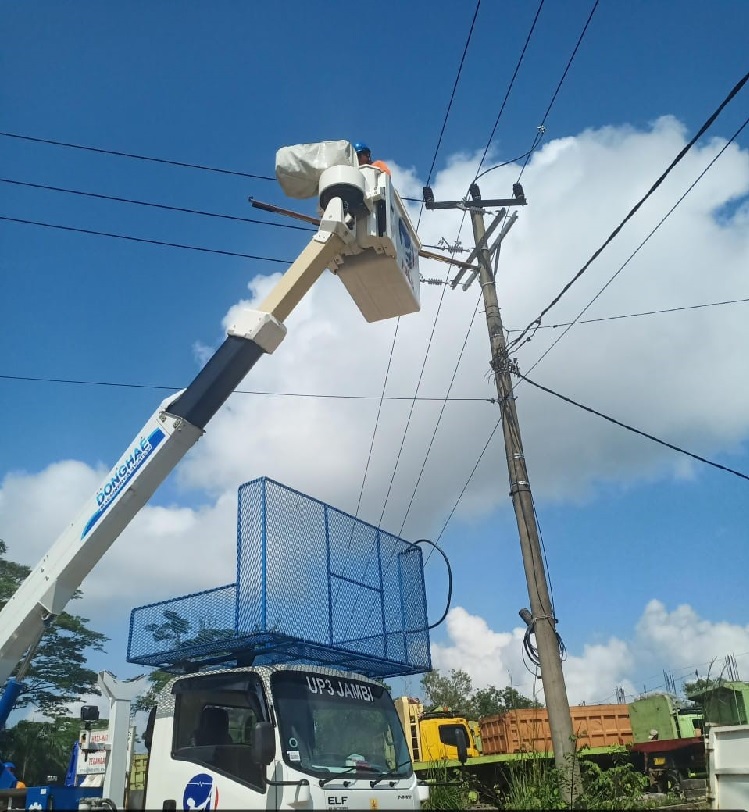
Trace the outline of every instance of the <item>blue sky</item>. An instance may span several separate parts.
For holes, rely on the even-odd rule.
[[[475,6],[474,2],[385,3],[364,8],[335,0],[327,3],[3,4],[0,131],[272,177],[279,146],[328,139],[366,140],[391,165],[401,194],[417,197],[428,176]],[[0,533],[14,558],[34,565],[166,394],[149,386],[183,386],[196,374],[203,351],[220,343],[224,318],[236,303],[261,294],[284,265],[0,221],[0,375],[144,384],[142,389],[0,379]],[[525,386],[518,389],[518,406],[568,664],[572,698],[607,699],[621,683],[631,692],[662,683],[662,669],[687,673],[731,652],[749,675],[749,609],[746,599],[748,482],[653,445]],[[744,2],[617,2],[602,0],[546,122],[546,135],[522,179],[529,202],[503,247],[499,288],[506,327],[524,327],[577,271],[745,73],[749,8]],[[244,382],[242,389],[369,395],[365,403],[237,395],[199,445],[86,582],[80,610],[112,638],[107,665],[119,674],[138,672],[123,662],[128,613],[133,605],[227,582],[233,563],[233,503],[237,484],[265,473],[352,513],[356,508],[395,325],[366,326],[334,281],[326,278],[289,322],[289,340]],[[746,302],[575,327],[531,375],[536,381],[656,436],[745,473],[749,472]],[[441,539],[455,572],[453,624],[435,632],[435,662],[445,668],[463,664],[480,683],[527,685],[516,637],[517,611],[527,600],[501,445],[496,437]],[[586,316],[599,317],[747,298],[749,133],[746,129]],[[1,178],[289,224],[250,209],[248,195],[312,213],[313,203],[288,201],[274,182],[0,137]],[[236,222],[2,183],[1,216],[292,261],[310,236],[298,230]],[[538,5],[482,1],[432,175],[437,197],[460,198],[476,173]],[[593,3],[545,0],[483,167],[527,152]],[[421,395],[444,396],[478,293],[423,288],[424,310],[402,322],[387,394],[412,396],[426,357]],[[449,404],[403,535],[437,537],[497,419],[496,406],[477,402]],[[397,532],[437,419],[440,404],[416,403],[398,468],[394,468],[409,405],[385,400],[362,499],[361,517]],[[749,89],[744,88],[672,176],[544,323],[572,320],[747,118]],[[480,312],[471,332],[452,396],[490,397],[485,330]],[[427,244],[458,235],[459,214],[423,213],[419,233]],[[485,195],[507,196],[519,170],[517,163],[480,181]],[[558,331],[547,329],[517,355],[526,372]],[[435,558],[428,566],[432,612],[440,615],[445,582]],[[445,267],[424,263],[424,276],[444,278]],[[395,493],[382,508],[391,477]]]

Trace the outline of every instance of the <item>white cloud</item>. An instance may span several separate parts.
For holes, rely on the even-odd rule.
[[[264,474],[351,512],[357,508],[396,323],[366,324],[338,279],[327,273],[288,320],[289,336],[272,358],[263,359],[240,388],[262,391],[368,395],[369,400],[330,400],[234,395],[209,426],[206,435],[178,469],[177,484],[196,489],[206,503],[197,507],[165,505],[144,509],[85,583],[85,605],[110,611],[234,581],[236,486]],[[736,450],[749,434],[749,378],[735,373],[744,368],[749,324],[744,304],[577,326],[531,376],[550,387],[670,441],[710,456]],[[662,118],[646,131],[614,126],[551,142],[536,154],[522,177],[529,202],[504,244],[498,282],[506,327],[524,327],[583,264],[685,143],[685,128],[672,118]],[[725,207],[749,192],[749,154],[732,145],[663,227],[614,282],[587,315],[603,316],[743,297],[749,253],[748,209]],[[692,469],[678,456],[523,385],[516,392],[535,495],[569,501],[589,498],[598,483],[689,476]],[[423,311],[400,320],[386,395],[413,397],[423,369],[419,395],[442,396],[447,389],[480,292],[422,286]],[[8,474],[0,490],[0,530],[13,559],[35,564],[104,473],[74,461],[62,461],[40,472]],[[433,436],[441,404],[418,402],[409,419],[409,400],[383,402],[359,516],[398,533]],[[403,532],[408,536],[427,536],[442,525],[497,420],[496,405],[458,402],[447,404]],[[717,138],[696,147],[546,320],[546,324],[569,320],[589,301],[723,145]],[[453,397],[493,397],[496,393],[487,378],[488,348],[483,314],[479,311],[455,376]],[[480,467],[458,515],[475,517],[507,503],[504,489]],[[477,156],[454,156],[432,184],[437,199],[461,198],[475,170]],[[421,235],[427,244],[458,235],[459,212],[423,212]],[[491,638],[495,661],[490,667],[522,679],[522,664],[507,652],[518,631]],[[505,167],[480,180],[484,197],[508,195],[518,167]],[[582,661],[612,656],[611,672],[622,671],[627,652],[615,641],[583,652]],[[517,355],[525,371],[559,331],[541,330]],[[392,166],[403,194],[418,195],[421,182],[412,171]],[[275,278],[250,279],[248,302],[261,301]],[[427,277],[445,276],[446,266],[425,262],[422,269]],[[472,243],[467,222],[460,235],[465,245]],[[495,467],[496,445],[483,462]],[[570,659],[570,679],[576,678],[576,660]],[[200,358],[207,353],[198,341],[194,349]],[[468,622],[453,612],[452,625]]]
[[[372,395],[368,401],[328,401],[234,396],[180,472],[189,485],[221,492],[264,472],[353,512],[358,501],[395,324],[366,325],[338,280],[327,274],[288,320],[289,334],[273,358],[262,360],[243,386],[258,390]],[[749,433],[749,383],[734,372],[743,366],[743,348],[749,340],[749,322],[742,305],[577,326],[531,376],[539,382],[675,444],[709,455],[736,451]],[[685,128],[676,120],[664,116],[643,132],[630,127],[610,127],[551,142],[534,157],[522,178],[529,201],[504,244],[498,281],[506,327],[524,327],[580,268],[685,144]],[[585,316],[604,316],[737,298],[741,293],[749,251],[749,238],[740,213],[717,217],[721,208],[749,192],[749,155],[732,145]],[[573,501],[590,496],[597,483],[684,476],[690,472],[679,456],[521,384],[517,399],[535,494]],[[386,394],[414,396],[430,339],[431,344],[419,395],[438,396],[446,393],[478,295],[477,287],[466,293],[422,285],[423,312],[401,319]],[[448,404],[404,531],[426,533],[442,523],[499,415],[490,404]],[[725,143],[715,138],[693,149],[618,237],[543,322],[551,325],[574,317],[624,261]],[[383,403],[360,516],[378,523],[408,418],[409,401]],[[439,403],[416,403],[384,516],[387,529],[399,530],[438,418]],[[483,314],[479,312],[457,373],[452,396],[493,396],[493,384],[487,381],[488,351]],[[461,198],[475,170],[476,156],[455,156],[432,183],[437,199]],[[421,217],[422,241],[454,240],[461,217],[458,212],[424,212]],[[494,483],[477,477],[462,506],[484,514],[500,500]],[[483,196],[506,196],[517,175],[517,166],[494,171],[481,180]],[[560,331],[543,329],[518,353],[521,369],[526,371]],[[403,194],[418,194],[420,183],[412,171],[392,167]],[[257,302],[269,289],[268,277],[249,281],[250,302]],[[446,266],[423,262],[424,275],[444,277]],[[470,246],[470,227],[466,221],[460,238]],[[695,380],[710,380],[695,398]]]
[[[696,669],[705,677],[712,661],[711,675],[718,676],[725,657],[731,653],[743,660],[749,653],[749,627],[702,618],[689,605],[682,605],[669,612],[663,603],[651,599],[633,629],[631,639],[625,641],[612,636],[606,643],[584,644],[582,654],[569,653],[563,667],[570,704],[612,702],[616,686],[621,686],[630,698],[644,686],[649,690],[662,687],[664,669],[678,680],[693,678]],[[447,619],[448,643],[432,645],[433,666],[445,672],[459,668],[470,674],[475,688],[511,684],[526,695],[544,697],[540,680],[536,681],[522,664],[522,641],[524,630],[518,628],[508,632],[493,631],[485,620],[458,606],[451,610]]]
[[[118,616],[124,620],[133,606],[222,585],[235,580],[236,543],[236,493],[222,494],[206,507],[146,506],[136,517],[84,582],[84,598],[70,608],[77,613],[94,618],[93,628],[101,628],[102,616]],[[0,514],[3,520],[0,535],[8,546],[8,559],[33,566],[37,563],[99,484],[104,474],[77,462],[65,461],[50,466],[37,474],[11,473],[0,484]]]

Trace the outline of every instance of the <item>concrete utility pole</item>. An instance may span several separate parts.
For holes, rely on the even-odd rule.
[[[491,347],[491,364],[494,374],[501,414],[511,496],[516,517],[532,616],[529,620],[535,636],[550,727],[556,767],[565,778],[567,798],[575,799],[582,789],[568,699],[562,668],[560,649],[539,538],[528,474],[525,461],[511,378],[511,363],[507,352],[487,238],[504,217],[507,209],[502,209],[486,233],[484,221],[485,207],[490,206],[526,205],[522,187],[515,185],[512,199],[482,201],[478,187],[474,182],[470,189],[472,202],[436,203],[428,187],[423,191],[427,208],[461,208],[468,211],[471,217],[476,248],[470,258],[476,257]],[[502,239],[514,220],[510,217],[495,244],[498,251]],[[462,270],[451,286],[457,286]]]

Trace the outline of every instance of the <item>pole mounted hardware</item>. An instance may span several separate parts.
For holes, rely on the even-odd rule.
[[[479,208],[527,205],[527,201],[521,183],[513,183],[513,198],[482,200],[477,184],[472,183],[469,189],[474,205],[470,206],[464,201],[436,201],[431,187],[427,186],[423,187],[423,201],[427,210],[463,208]]]

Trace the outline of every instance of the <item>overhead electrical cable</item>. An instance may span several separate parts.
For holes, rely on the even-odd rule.
[[[739,128],[684,192],[674,204],[629,256],[578,314],[575,318],[532,365],[528,371],[529,372],[536,368],[541,362],[564,337],[603,293],[670,216],[721,156],[729,146],[749,123],[748,117]],[[512,342],[514,347],[522,336]],[[532,339],[532,335],[525,340]]]
[[[464,46],[448,104],[443,121],[427,178],[431,179],[449,116],[458,86],[466,56],[470,45],[480,7],[481,0],[477,0],[474,12]],[[391,487],[397,471],[398,464],[410,423],[410,419],[413,407],[413,402],[406,425],[387,494],[385,498],[382,513],[384,515]],[[364,479],[358,501],[357,513],[362,500],[368,468],[371,460],[375,434],[379,423],[380,411],[378,410],[374,431],[365,470]],[[390,358],[388,364],[388,371],[392,362],[398,329],[399,320],[398,320],[390,352]],[[432,330],[433,337],[444,296],[443,290],[435,317]],[[417,395],[429,351],[428,346],[416,391]],[[418,231],[423,210],[423,201],[413,201],[421,204],[417,226]],[[387,377],[387,371],[383,387],[383,396],[387,385]],[[431,335],[428,343],[431,345]]]
[[[128,158],[200,170],[258,180],[275,181],[274,177],[236,170],[174,160],[103,148],[31,136],[23,134],[7,132],[0,132],[0,136],[15,139],[91,152],[101,154]]]
[[[679,306],[625,314],[621,314],[580,320],[571,322],[563,322],[556,324],[539,325],[536,329],[560,329],[566,327],[570,327],[576,324],[589,324],[666,314],[728,305],[742,303],[749,303],[749,298],[743,298],[698,304],[694,305]],[[508,329],[507,333],[522,332],[518,329]]]
[[[397,535],[401,535],[408,517],[421,481],[438,431],[445,411],[446,401],[445,401],[440,411],[421,465],[421,467],[411,494],[404,516]],[[448,399],[452,390],[476,317],[478,313],[481,300],[481,296],[479,296],[470,322],[467,330],[457,359],[453,371],[445,398]]]
[[[535,324],[540,324],[544,316],[555,306],[574,284],[588,269],[595,260],[620,232],[626,224],[658,188],[694,145],[714,123],[722,111],[739,92],[749,79],[748,72],[731,90],[719,106],[709,117],[695,135],[680,151],[667,168],[629,212],[604,242],[559,293],[521,333],[508,347],[508,349],[518,345],[523,338],[532,330]]]
[[[490,444],[500,426],[502,421],[500,417],[488,437],[479,456],[463,486],[460,493],[448,515],[437,537],[437,544],[442,537],[451,519],[458,507]]]
[[[245,253],[157,240],[137,237],[114,233],[31,220],[0,215],[0,221],[11,222],[90,235],[161,246],[221,255],[290,265],[291,260],[260,256]]]
[[[165,204],[86,191],[30,182],[7,178],[0,178],[0,183],[4,183],[18,186],[38,189],[103,200],[154,208],[163,210],[229,220],[243,223],[264,225],[273,227],[312,232],[317,229],[307,226],[303,226],[282,222],[274,222],[207,211],[169,205]]]
[[[103,381],[88,379],[81,379],[4,374],[0,374],[0,380],[94,386],[134,389],[162,390],[176,392],[181,391],[184,387],[117,381]],[[293,392],[258,390],[244,390],[238,389],[233,392],[239,394],[276,397],[291,397],[313,399],[348,400],[374,400],[383,396],[301,392]],[[447,399],[451,402],[480,402],[493,403],[495,399],[484,397],[444,397],[418,396],[418,400],[428,402],[442,402]],[[412,395],[402,396],[385,396],[383,400],[404,401],[409,401],[413,399]]]
[[[573,62],[587,31],[594,14],[598,7],[600,0],[595,0],[593,5],[575,46],[543,116],[541,123],[538,127],[530,150],[526,153],[525,160],[521,168],[520,173],[516,182],[520,182],[525,169],[532,155],[538,147],[546,132],[545,126],[549,115]]]
[[[381,524],[398,467],[399,462],[409,428],[412,414],[427,361],[432,340],[439,316],[450,271],[450,265],[445,278],[445,284],[440,298],[419,379],[401,440],[401,444],[395,462],[387,493],[385,497],[379,523]],[[475,26],[480,7],[480,0],[477,0],[476,5],[451,93],[428,175],[430,180],[436,163],[437,157],[449,116]],[[380,410],[378,410],[375,426],[365,471],[365,479],[372,455],[375,435],[380,416]],[[388,363],[388,372],[393,356],[398,328],[398,320]],[[423,208],[423,201],[413,201],[421,203],[417,223],[417,232],[420,225]],[[357,507],[357,517],[364,490],[363,480]],[[387,385],[387,372],[383,387],[383,396]],[[371,561],[367,560],[367,569]]]
[[[535,29],[539,16],[544,4],[545,0],[540,1],[517,63],[499,110],[479,163],[474,181],[478,178],[483,163],[489,150],[500,120],[513,87],[523,61],[527,49]]]
[[[481,168],[487,155],[505,108],[526,53],[527,49],[536,27],[537,22],[544,4],[545,0],[540,0],[537,9],[506,91],[476,171],[474,182],[481,174]],[[464,486],[440,534],[440,538],[457,507],[464,492],[468,485],[473,474],[473,471]],[[458,229],[458,235],[455,242],[459,239],[459,236],[464,224],[467,211],[464,209]],[[478,460],[474,469],[478,466],[494,433],[493,431],[488,441]],[[427,453],[427,459],[434,440],[435,434],[433,434]],[[415,490],[411,496],[411,504],[415,496]],[[438,418],[438,426],[441,419],[441,414]],[[471,322],[471,326],[475,317],[475,312]],[[426,465],[426,457],[422,464]],[[421,473],[418,477],[420,481]]]
[[[469,48],[480,7],[481,0],[477,0],[476,5],[455,78],[449,100],[428,173],[426,185],[430,184],[440,148],[451,110],[467,53]],[[418,231],[423,211],[423,201],[422,199],[417,222],[416,230]]]
[[[477,0],[476,6],[474,11],[469,30],[465,43],[445,114],[429,170],[427,180],[427,186],[430,183],[442,141],[461,75],[467,53],[469,48],[480,7],[481,0]]]
[[[368,453],[356,508],[354,516],[357,518],[360,510],[375,442],[379,426],[383,402],[386,398],[385,394],[389,378],[400,321],[400,317],[396,320],[396,324],[391,345],[381,393]]]
[[[749,475],[715,462],[660,439],[650,434],[624,423],[612,417],[587,406],[533,381],[523,374],[516,371],[516,376],[530,385],[580,409],[603,419],[628,431],[643,437],[651,441],[710,466],[749,481]]]
[[[430,355],[430,351],[436,330],[437,324],[447,290],[447,286],[443,286],[441,292],[423,360],[419,374],[413,398],[411,402],[397,455],[377,526],[381,526],[397,472],[408,432],[410,427],[416,399],[420,391],[426,366]]]

